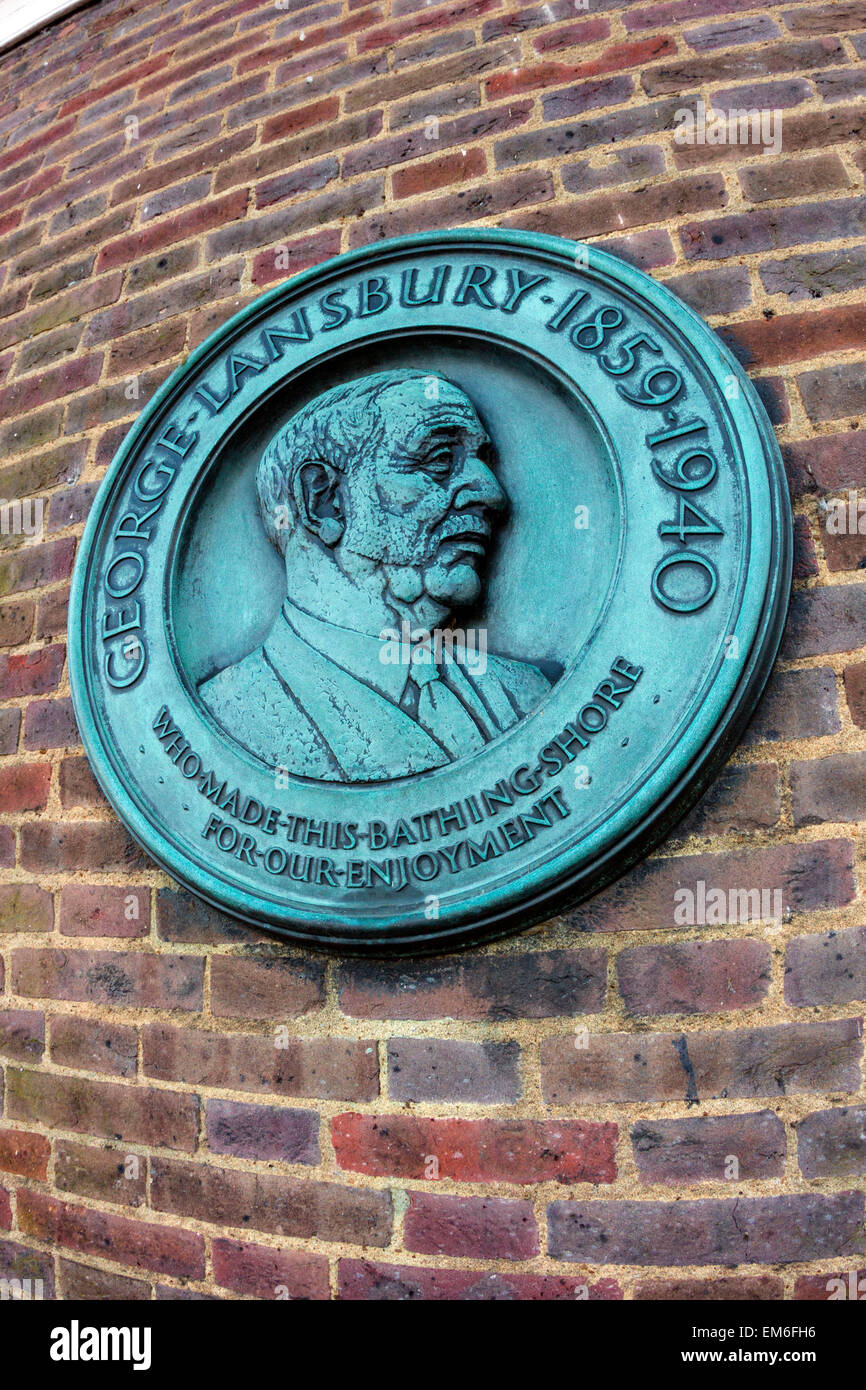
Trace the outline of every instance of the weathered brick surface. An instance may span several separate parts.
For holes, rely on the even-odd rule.
[[[640,1121],[630,1130],[635,1159],[642,1181],[674,1184],[721,1180],[731,1177],[738,1179],[777,1177],[783,1174],[786,1148],[784,1124],[770,1110],[757,1113],[698,1117],[676,1120]]]
[[[866,1279],[857,1228],[866,1180],[862,1019],[866,996],[866,528],[833,532],[833,500],[866,502],[866,8],[861,1],[644,0],[575,6],[574,1],[260,0],[95,0],[0,56],[0,497],[45,499],[44,534],[0,539],[0,1277],[38,1277],[60,1299],[646,1300],[825,1299]],[[139,410],[188,352],[267,287],[330,257],[403,231],[486,223],[580,236],[658,279],[712,324],[743,362],[776,429],[795,514],[794,590],[779,661],[732,759],[654,853],[595,898],[505,942],[424,961],[330,960],[282,944],[198,901],[163,875],[119,826],[88,767],[72,710],[65,645],[72,562],[99,483]],[[699,97],[718,108],[779,108],[781,145],[681,143],[674,132]],[[704,918],[676,915],[684,895],[723,889],[727,910]]]
[[[430,1174],[469,1182],[502,1181],[529,1183],[551,1179],[566,1182],[612,1182],[615,1176],[616,1126],[610,1123],[595,1125],[579,1121],[541,1122],[455,1119],[443,1120],[397,1115],[387,1117],[346,1113],[333,1119],[331,1136],[340,1167],[370,1174],[423,1178]]]
[[[759,1004],[766,994],[770,977],[770,946],[755,940],[743,939],[734,941],[692,942],[634,948],[621,952],[617,959],[619,987],[629,1013],[636,1016],[675,1013],[695,1013],[748,1008]]]
[[[542,1086],[547,1100],[557,1105],[605,1100],[613,1101],[680,1100],[695,1102],[713,1097],[751,1098],[793,1093],[819,1094],[825,1090],[858,1091],[861,1085],[862,1019],[854,1019],[820,1023],[791,1023],[761,1028],[667,1034],[655,1033],[618,1033],[590,1034],[588,1039],[569,1037],[547,1039],[542,1045]]]
[[[863,1192],[847,1191],[831,1197],[810,1193],[781,1197],[694,1201],[671,1203],[609,1201],[604,1203],[556,1202],[549,1209],[549,1244],[555,1258],[599,1264],[663,1265],[769,1263],[810,1260],[862,1250]]]

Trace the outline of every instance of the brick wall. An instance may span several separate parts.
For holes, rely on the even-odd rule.
[[[309,5],[248,0],[113,0],[93,4],[0,57],[0,496],[46,499],[44,535],[0,535],[0,1060],[0,1276],[39,1277],[60,1297],[565,1298],[824,1298],[829,1276],[863,1269],[862,1228],[866,1152],[861,1023],[866,980],[866,534],[828,531],[828,499],[866,500],[866,457],[857,426],[866,409],[866,3],[753,5],[747,0],[515,5],[509,0],[327,0]],[[782,442],[796,516],[797,582],[781,660],[748,735],[703,803],[649,861],[595,900],[523,936],[457,957],[386,965],[307,956],[233,923],[176,888],[132,845],[97,791],[77,741],[65,665],[65,602],[76,545],[94,491],[130,421],[182,356],[271,281],[383,235],[472,222],[545,230],[602,244],[665,282],[716,325],[756,380]],[[782,112],[782,149],[675,142],[676,110],[696,102]],[[786,908],[779,922],[682,926],[673,919],[677,887],[778,888]]]

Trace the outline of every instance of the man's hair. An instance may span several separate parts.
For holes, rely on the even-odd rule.
[[[268,444],[258,466],[256,484],[260,512],[267,536],[281,554],[285,553],[289,533],[298,520],[293,491],[294,479],[300,467],[309,462],[321,461],[347,474],[382,443],[387,423],[379,405],[380,396],[389,388],[410,381],[447,381],[440,374],[408,369],[400,369],[373,374],[333,388],[316,397],[292,416]]]

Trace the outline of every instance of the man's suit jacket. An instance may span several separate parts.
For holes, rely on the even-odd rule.
[[[226,731],[268,764],[301,776],[334,781],[378,781],[416,773],[449,763],[448,753],[404,709],[299,636],[282,611],[262,647],[200,684],[199,691],[206,705]],[[447,681],[476,719],[488,740],[510,727],[539,703],[551,685],[545,674],[526,662],[488,655],[484,673],[472,672],[445,648],[442,669]]]

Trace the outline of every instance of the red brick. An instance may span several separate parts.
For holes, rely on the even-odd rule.
[[[747,368],[766,368],[860,347],[866,333],[866,305],[851,305],[835,309],[824,309],[818,312],[787,314],[772,318],[738,322],[730,327],[721,326],[720,335]]]
[[[26,1178],[45,1180],[47,1175],[47,1167],[51,1149],[50,1141],[42,1135],[22,1130],[2,1128],[0,1132],[0,1170]]]
[[[473,1182],[496,1181],[524,1184],[551,1180],[565,1182],[612,1182],[616,1174],[614,1156],[617,1132],[616,1124],[564,1121],[429,1119],[406,1115],[378,1115],[342,1114],[332,1120],[332,1139],[339,1167],[373,1175],[424,1179],[436,1168],[436,1177]]]
[[[497,1198],[443,1196],[414,1191],[409,1194],[409,1205],[404,1218],[404,1243],[406,1249],[426,1254],[475,1258],[523,1260],[537,1256],[539,1247],[537,1226],[531,1202]]]
[[[477,147],[466,150],[443,155],[435,159],[412,165],[394,171],[392,178],[393,193],[396,198],[418,196],[452,184],[483,175],[486,169],[486,159],[483,151]]]
[[[671,38],[660,35],[647,40],[612,45],[597,57],[581,64],[570,64],[550,62],[512,70],[488,79],[485,85],[489,99],[566,84],[582,78],[591,78],[641,65],[653,58],[675,52],[676,46]],[[588,109],[583,103],[575,107],[572,93],[562,93],[562,97],[570,101],[568,110],[557,110],[556,115],[571,115],[576,110]],[[546,119],[556,119],[554,113],[545,107]],[[624,95],[615,99],[622,100],[630,93],[624,88]],[[605,103],[592,101],[588,105],[599,105]]]
[[[261,138],[263,144],[295,134],[310,127],[333,123],[339,112],[339,98],[335,96],[323,98],[306,106],[293,108],[264,121]],[[215,191],[219,191],[218,184]]]
[[[13,813],[43,810],[47,803],[51,769],[49,763],[32,763],[30,764],[17,764],[0,769],[0,810]]]
[[[254,285],[265,285],[277,280],[281,280],[337,255],[340,249],[341,233],[335,229],[296,239],[260,252],[254,257],[251,276]]]
[[[175,1227],[145,1222],[62,1202],[46,1194],[25,1190],[19,1190],[18,1219],[22,1232],[53,1244],[134,1267],[180,1278],[203,1278],[205,1265],[204,1242],[202,1235]]]
[[[821,1301],[848,1300],[863,1301],[866,1297],[866,1268],[858,1269],[838,1269],[831,1273],[801,1275],[796,1279],[793,1297],[799,1301]]]
[[[607,1301],[623,1299],[622,1290],[614,1279],[603,1278],[590,1283],[589,1278],[515,1273],[481,1269],[440,1269],[418,1266],[402,1266],[343,1259],[340,1263],[340,1299],[352,1301],[570,1301],[578,1300]]]
[[[66,884],[61,891],[59,928],[63,935],[97,937],[132,938],[148,935],[150,923],[150,888],[128,884],[121,887]]]
[[[218,1237],[213,1242],[214,1283],[235,1292],[263,1299],[286,1299],[308,1301],[324,1301],[330,1298],[328,1261],[325,1256],[301,1251],[276,1249]]]
[[[65,645],[57,644],[19,655],[0,654],[0,700],[32,695],[42,695],[56,689],[62,672],[65,658]]]

